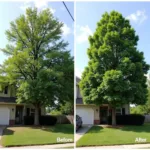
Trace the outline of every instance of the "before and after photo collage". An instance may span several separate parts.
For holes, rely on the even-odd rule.
[[[150,37],[150,1],[111,1],[61,1],[39,0],[0,0],[0,149],[150,149]]]

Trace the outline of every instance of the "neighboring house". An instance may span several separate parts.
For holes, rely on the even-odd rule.
[[[108,104],[104,104],[100,106],[97,106],[93,104],[84,104],[82,97],[80,93],[79,85],[78,84],[80,80],[80,78],[76,77],[76,114],[80,116],[81,117],[82,117],[83,124],[107,124],[107,118],[110,114],[111,116],[111,108]],[[125,114],[129,114],[130,113],[130,109],[129,104],[124,105],[123,107],[119,108],[116,109],[116,114],[121,115]]]
[[[16,101],[16,90],[14,86],[12,85],[7,85],[9,86],[0,87],[0,125],[10,125],[19,124],[23,124],[23,117],[26,116],[30,116],[34,115],[35,111],[33,106],[31,105],[21,104],[17,104]],[[46,114],[45,113],[45,107],[41,108],[39,113],[42,115]]]

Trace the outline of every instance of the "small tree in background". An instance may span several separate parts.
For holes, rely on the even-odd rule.
[[[133,114],[141,114],[146,115],[150,114],[150,87],[148,87],[148,98],[147,102],[143,105],[138,105],[134,107],[129,108],[132,110],[130,112]]]
[[[88,65],[83,72],[82,77],[80,84],[81,91],[83,98],[84,102],[88,104],[94,104],[98,105],[105,104],[109,104],[112,109],[112,125],[116,125],[116,107],[120,107],[124,104],[134,103],[135,104],[145,104],[147,100],[147,92],[146,77],[143,75],[148,73],[149,66],[144,60],[143,52],[139,52],[137,48],[138,37],[135,33],[135,30],[131,26],[128,20],[124,18],[121,14],[115,11],[110,12],[112,13],[104,13],[101,20],[97,24],[96,30],[93,35],[89,37],[90,46],[87,51],[89,59]]]
[[[40,12],[38,12],[36,8],[33,9],[29,8],[26,11],[26,15],[21,15],[14,21],[10,22],[10,29],[6,31],[7,38],[9,43],[3,51],[3,52],[9,56],[8,58],[1,67],[1,76],[7,76],[8,83],[13,83],[17,85],[17,102],[20,103],[32,104],[35,108],[35,113],[34,124],[37,125],[39,124],[39,109],[43,106],[48,106],[52,107],[58,104],[63,104],[69,101],[73,101],[74,93],[73,95],[74,88],[73,84],[74,80],[74,68],[73,59],[70,55],[70,51],[67,51],[66,48],[68,44],[61,39],[62,33],[61,27],[64,25],[55,18],[53,16],[49,9],[46,9]]]

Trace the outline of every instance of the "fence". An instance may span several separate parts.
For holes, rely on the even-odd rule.
[[[72,115],[66,115],[68,116],[64,115],[58,115],[54,117],[57,117],[57,124],[74,124],[74,116]]]
[[[145,115],[145,121],[143,122],[147,123],[150,123],[150,115]]]

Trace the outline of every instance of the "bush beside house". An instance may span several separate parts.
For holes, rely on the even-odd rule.
[[[117,115],[116,118],[116,124],[119,125],[143,125],[144,124],[145,116],[138,114],[129,114],[127,115]],[[112,117],[110,116],[108,116],[108,124],[112,124]]]
[[[40,125],[48,125],[63,124],[73,124],[74,122],[74,116],[72,115],[66,115],[68,116],[64,115],[56,115],[54,116],[50,115],[46,115],[44,116],[40,116],[39,121]],[[27,125],[33,125],[34,123],[34,116],[24,116],[24,124]]]
[[[41,116],[40,115],[39,120],[40,125],[55,125],[57,122],[57,118],[54,116]],[[34,116],[24,116],[24,124],[27,125],[33,125],[34,123]]]

